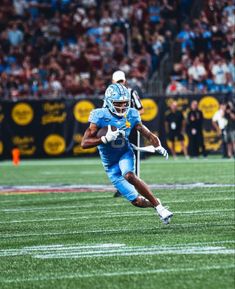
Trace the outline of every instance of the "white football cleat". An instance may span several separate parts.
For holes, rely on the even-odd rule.
[[[173,215],[173,213],[171,212],[166,208],[160,204],[156,207],[157,214],[161,217],[160,218],[165,225],[166,223],[166,225],[170,223],[170,220]]]

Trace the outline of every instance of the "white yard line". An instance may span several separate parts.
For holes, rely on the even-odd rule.
[[[206,247],[204,248],[190,248],[180,249],[172,248],[164,249],[145,249],[137,250],[133,248],[132,250],[109,250],[109,252],[105,251],[101,251],[97,252],[90,251],[79,253],[81,252],[61,252],[42,254],[38,254],[33,257],[40,259],[70,259],[77,258],[75,259],[82,258],[93,258],[102,257],[100,258],[109,257],[131,256],[150,255],[206,255],[235,255],[235,250],[233,249],[219,248],[221,247],[215,248]]]
[[[233,248],[227,248],[223,246],[214,246],[210,245],[204,246],[201,244],[197,246],[188,244],[183,244],[183,246],[179,244],[172,246],[168,245],[160,246],[161,245],[138,246],[128,246],[124,244],[116,244],[108,243],[106,244],[99,244],[81,245],[77,244],[71,245],[58,245],[58,244],[46,246],[39,246],[25,247],[17,249],[10,249],[0,250],[0,257],[19,256],[24,256],[29,255],[35,258],[44,259],[71,258],[84,258],[103,257],[126,256],[151,255],[174,254],[174,255],[179,254],[195,254],[213,254],[217,255],[219,254],[234,255],[235,251]]]
[[[170,273],[187,272],[196,272],[212,270],[231,270],[235,268],[235,265],[220,265],[197,267],[175,268],[162,268],[150,270],[145,270],[141,268],[140,270],[124,271],[99,272],[89,273],[66,274],[61,274],[57,276],[53,275],[44,275],[26,278],[13,278],[15,279],[0,278],[0,283],[20,283],[31,282],[56,280],[71,279],[89,278],[106,277],[114,277],[134,275],[145,275]]]
[[[59,250],[66,250],[75,249],[73,248],[79,249],[77,248],[84,250],[88,249],[88,250],[96,248],[111,248],[118,247],[118,248],[122,247],[127,246],[126,244],[122,243],[103,243],[99,244],[95,243],[72,243],[68,244],[57,244],[43,245],[27,246],[22,248],[22,249],[32,251],[39,251],[44,250],[48,251]],[[235,244],[235,240],[222,240],[218,241],[197,242],[185,243],[179,243],[172,245],[150,245],[136,246],[138,247],[145,248],[149,248],[154,246],[156,248],[164,248],[173,247],[175,248],[191,246],[203,246],[223,244]],[[21,250],[20,248],[14,249],[8,248],[10,249],[2,249],[1,248],[0,253],[7,252],[17,251]]]

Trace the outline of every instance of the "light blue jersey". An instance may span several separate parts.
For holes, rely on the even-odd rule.
[[[100,128],[110,125],[114,126],[120,129],[125,131],[125,139],[121,136],[117,138],[118,139],[107,144],[99,144],[98,148],[102,161],[105,167],[113,164],[119,161],[120,157],[130,149],[132,150],[128,137],[129,137],[131,131],[135,125],[141,122],[139,113],[136,109],[130,108],[127,113],[126,117],[119,117],[112,114],[110,112],[107,108],[99,108],[101,109],[96,109],[92,111],[89,118],[89,122],[96,124]]]
[[[121,136],[116,140],[106,144],[100,144],[98,148],[102,163],[108,176],[113,184],[121,193],[125,197],[130,201],[136,200],[138,194],[136,190],[133,185],[126,181],[124,177],[126,173],[135,171],[135,156],[133,150],[131,146],[128,138],[132,129],[139,123],[141,123],[141,121],[139,113],[136,109],[132,108],[129,109],[125,117],[119,117],[111,114],[108,108],[100,108],[92,111],[89,118],[89,122],[96,124],[100,128],[110,125],[114,126],[120,129],[125,131],[125,139]]]

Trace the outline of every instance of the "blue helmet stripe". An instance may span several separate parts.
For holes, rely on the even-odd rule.
[[[121,85],[117,83],[116,84],[116,85],[119,91],[120,91],[120,95],[122,95],[122,93],[120,87]]]
[[[123,96],[124,95],[125,97],[125,91],[123,85],[122,85],[118,83],[115,84],[117,85],[119,92],[120,90],[120,95]]]

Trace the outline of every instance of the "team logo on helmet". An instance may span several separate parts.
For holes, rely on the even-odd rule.
[[[130,107],[130,94],[127,88],[121,84],[117,83],[111,85],[105,90],[104,106],[108,108],[112,113],[117,115],[120,116],[124,116],[128,111]]]

